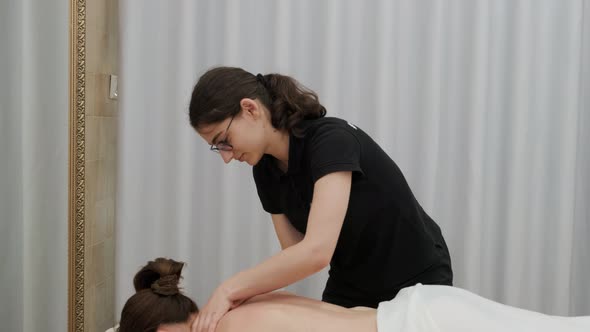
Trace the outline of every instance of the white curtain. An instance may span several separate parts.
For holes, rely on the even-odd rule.
[[[54,1],[4,0],[0,2],[0,229],[0,331],[67,331],[68,229],[68,98],[69,89],[68,38],[69,2],[65,0]]]
[[[224,164],[190,128],[187,113],[191,90],[199,75],[214,65],[240,66],[254,73],[279,72],[293,76],[318,93],[330,116],[340,116],[356,124],[372,135],[401,167],[421,204],[442,227],[451,251],[456,285],[504,303],[553,314],[590,314],[590,213],[586,205],[590,198],[590,3],[582,0],[337,1],[237,1],[171,1],[121,0],[121,77],[117,217],[117,318],[125,300],[132,294],[131,280],[137,269],[149,259],[163,255],[186,261],[185,291],[203,305],[219,282],[242,269],[253,265],[279,250],[270,218],[261,208],[248,165]],[[290,288],[299,294],[319,298],[327,275],[323,273]]]

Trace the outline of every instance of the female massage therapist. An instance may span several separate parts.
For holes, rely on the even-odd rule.
[[[254,75],[240,68],[218,67],[207,71],[199,80],[194,88],[189,108],[190,122],[199,135],[228,163],[233,159],[253,165],[253,175],[263,208],[271,214],[282,251],[254,267],[240,272],[219,285],[192,325],[192,332],[213,332],[220,318],[227,312],[249,298],[287,286],[314,274],[330,264],[329,277],[323,295],[323,301],[347,307],[360,306],[377,307],[379,302],[393,299],[400,289],[417,283],[452,285],[452,273],[450,256],[440,229],[417,202],[401,171],[388,155],[361,129],[341,119],[325,117],[326,110],[319,102],[316,94],[300,85],[291,77],[276,74]]]

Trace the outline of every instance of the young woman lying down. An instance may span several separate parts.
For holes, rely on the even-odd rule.
[[[349,309],[284,292],[274,292],[253,297],[225,315],[216,327],[215,332],[277,332],[323,332],[327,331],[350,332],[410,332],[434,331],[441,332],[482,331],[535,331],[590,332],[590,316],[576,317],[550,316],[497,303],[456,287],[418,284],[404,289],[393,300],[380,303],[378,309],[366,308],[355,308]],[[121,313],[119,332],[137,331],[172,332],[191,331],[191,326],[199,312],[197,304],[179,291],[178,284],[184,264],[170,259],[158,258],[150,262],[137,273],[134,279],[135,294],[128,299]]]

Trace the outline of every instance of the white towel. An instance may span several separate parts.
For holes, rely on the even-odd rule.
[[[116,331],[119,326],[119,324],[115,325],[115,327],[111,328],[110,328],[104,332],[116,332]]]
[[[378,332],[419,332],[423,331],[440,332],[440,331],[425,309],[423,304],[419,297],[419,287],[415,286],[402,289],[393,300],[380,303],[377,310],[377,328]]]
[[[570,317],[550,316],[501,304],[484,298],[460,288],[445,286],[419,285],[401,290],[395,299],[379,304],[377,315],[378,332],[465,332],[469,331],[488,332],[500,331],[505,332],[517,331],[546,332],[590,332],[590,316],[578,317]]]

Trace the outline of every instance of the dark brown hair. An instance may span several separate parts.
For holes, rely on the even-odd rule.
[[[255,75],[240,68],[232,67],[217,67],[209,70],[201,76],[193,90],[189,108],[189,114],[191,125],[198,130],[201,126],[216,123],[239,113],[241,109],[240,104],[241,99],[245,98],[258,99],[270,112],[272,125],[277,129],[284,130],[299,136],[300,132],[297,127],[302,120],[319,118],[325,116],[326,110],[319,102],[317,95],[312,91],[301,85],[293,78],[279,74]]]
[[[136,293],[129,298],[122,309],[119,332],[139,331],[144,332],[155,332],[161,324],[183,323],[188,321],[191,314],[198,312],[198,308],[194,301],[180,292],[178,285],[184,263],[164,258],[158,258],[151,261],[136,274],[133,282]]]

